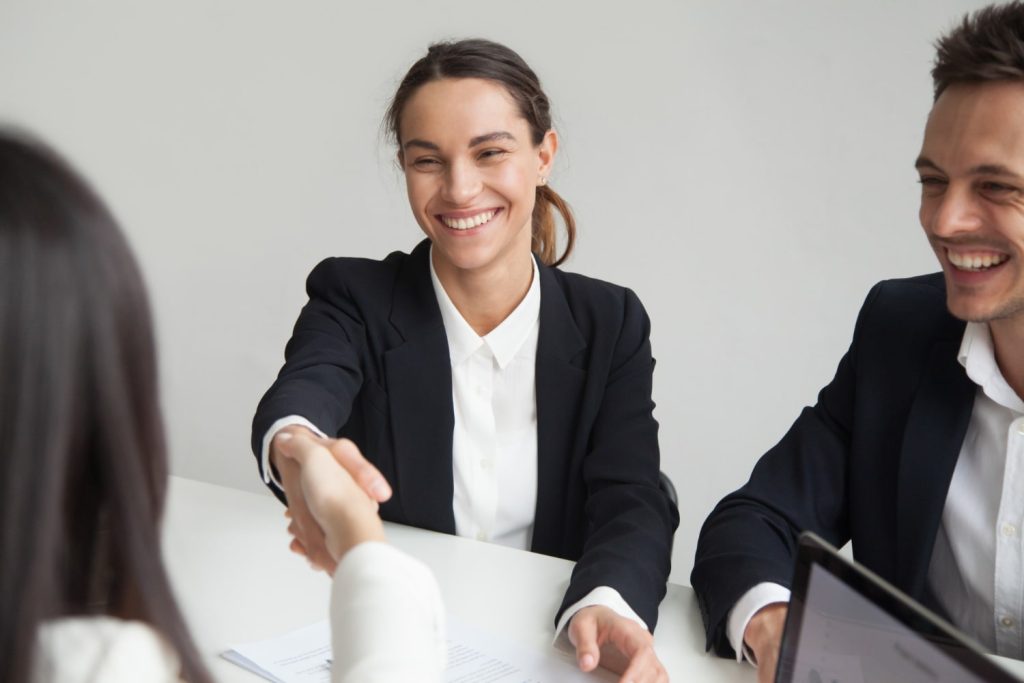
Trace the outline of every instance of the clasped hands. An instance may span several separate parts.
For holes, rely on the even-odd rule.
[[[351,440],[322,438],[303,426],[293,425],[280,430],[272,439],[270,459],[277,471],[288,502],[289,533],[293,536],[289,549],[306,557],[314,568],[333,574],[337,564],[349,549],[364,541],[385,540],[377,506],[391,497],[391,489],[383,476],[361,453]],[[665,683],[669,679],[653,648],[651,634],[634,621],[619,615],[608,607],[596,605],[580,609],[569,622],[568,637],[576,649],[577,662],[581,670],[588,672],[599,666],[620,674],[622,683]]]

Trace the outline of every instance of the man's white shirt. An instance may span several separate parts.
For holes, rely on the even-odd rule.
[[[977,386],[971,417],[949,488],[927,578],[930,588],[957,627],[999,656],[1024,659],[1024,482],[1024,402],[1011,388],[998,368],[988,324],[969,322],[966,327],[957,359]],[[789,601],[790,591],[777,583],[760,583],[741,596],[727,618],[727,636],[740,661],[744,656],[743,635],[753,614],[769,604]]]

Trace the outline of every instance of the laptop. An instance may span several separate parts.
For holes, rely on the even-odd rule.
[[[956,629],[870,571],[841,557],[835,548],[813,534],[804,532],[800,538],[792,591],[776,676],[776,683],[959,683],[992,682],[1021,683],[1019,679],[1007,672]]]

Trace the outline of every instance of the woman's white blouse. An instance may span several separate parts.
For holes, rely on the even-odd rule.
[[[540,290],[535,261],[530,288],[524,298],[508,317],[484,337],[478,336],[455,307],[437,276],[431,259],[431,278],[447,336],[451,363],[454,416],[453,445],[453,508],[457,535],[523,549],[530,548],[537,495],[537,420],[535,386],[535,371],[539,324]]]

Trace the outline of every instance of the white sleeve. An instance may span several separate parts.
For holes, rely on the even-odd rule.
[[[288,426],[297,425],[306,427],[322,438],[327,438],[323,432],[307,419],[298,415],[289,415],[274,422],[266,432],[262,440],[261,453],[261,469],[264,484],[271,484],[283,493],[283,486],[274,474],[269,461],[269,449],[272,439],[279,431]]]
[[[351,549],[342,559],[335,573],[331,593],[330,616],[333,654],[332,683],[439,683],[446,664],[447,646],[445,639],[444,610],[438,586],[428,566],[384,542],[365,542]]]
[[[756,666],[752,655],[745,646],[743,636],[751,618],[762,608],[775,603],[789,602],[791,593],[789,589],[772,582],[763,582],[756,585],[745,593],[734,605],[727,618],[726,636],[736,653],[737,662],[741,662],[745,659]]]
[[[646,630],[648,628],[646,624],[629,605],[615,588],[600,586],[591,591],[580,600],[566,608],[556,626],[554,644],[559,649],[570,652],[575,650],[568,638],[567,627],[572,617],[583,608],[595,605],[602,605],[608,607],[621,616],[633,620]]]

